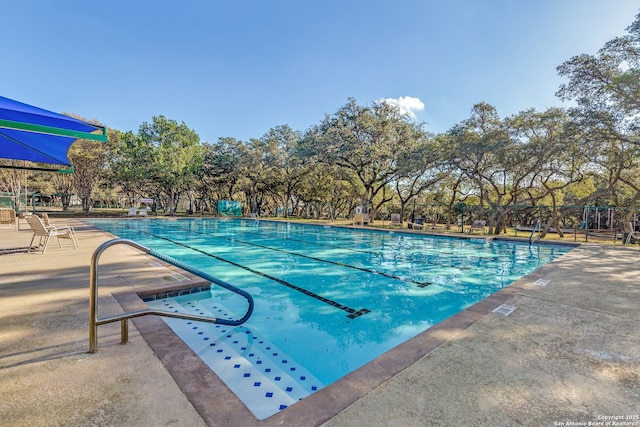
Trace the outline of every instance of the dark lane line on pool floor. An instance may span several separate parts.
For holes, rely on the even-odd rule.
[[[404,278],[383,272],[369,269],[339,262],[337,261],[327,260],[286,250],[251,242],[244,241],[236,238],[231,239],[226,237],[218,236],[202,231],[193,230],[191,229],[187,230],[181,227],[167,226],[170,228],[186,231],[203,235],[218,239],[242,243],[248,245],[292,255],[313,260],[318,262],[327,263],[339,266],[353,269],[372,274],[380,275],[392,279],[416,285],[419,287],[423,287],[428,286],[432,282],[420,282]]]
[[[345,246],[317,242],[300,239],[290,237],[286,237],[283,239],[290,241],[297,242],[335,249],[345,250],[352,252],[366,254],[376,256],[381,256],[380,252],[371,251],[367,250],[350,248]],[[424,264],[426,261],[417,260],[411,257],[394,255],[394,259],[410,262],[419,262]],[[431,259],[427,264],[443,267],[454,267],[451,262],[447,263],[436,262]],[[245,233],[255,235],[263,238],[263,234],[252,231],[242,231]],[[273,236],[274,231],[270,229],[265,229],[264,232],[268,232]],[[421,282],[419,286],[423,287],[425,282]],[[450,255],[448,259],[452,259]],[[346,239],[342,239],[343,242]],[[381,247],[378,244],[377,247]]]
[[[209,253],[202,250],[174,240],[166,237],[125,225],[125,227],[136,231],[145,234],[152,236],[189,249],[220,261],[228,263],[234,266],[248,271],[252,273],[271,280],[332,306],[349,313],[347,317],[353,319],[370,312],[370,310],[363,308],[357,310],[334,301],[278,278],[248,267]]]
[[[337,245],[322,243],[306,240],[289,237],[281,238],[281,239],[324,247],[371,255],[376,256],[381,256],[382,253],[368,250],[350,248],[339,244]],[[461,268],[453,264],[453,260],[460,257],[453,254],[447,254],[448,262],[437,262],[432,259],[428,261],[418,260],[412,257],[396,255],[394,255],[394,259],[408,262],[426,264],[430,266],[435,266],[449,268]],[[261,229],[261,232],[249,231],[243,230],[244,233],[262,237],[264,237],[262,232],[266,232],[272,235],[278,232],[274,229],[270,228],[268,229]],[[432,282],[424,281],[426,282],[416,282],[420,288],[433,284]],[[345,239],[340,239],[341,241],[345,241]],[[306,233],[303,229],[302,233]],[[378,244],[377,247],[381,247]],[[454,237],[452,238],[459,239]]]

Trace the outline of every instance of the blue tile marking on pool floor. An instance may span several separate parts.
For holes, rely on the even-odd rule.
[[[317,391],[325,386],[303,367],[277,347],[245,327],[233,327],[169,318],[163,318],[173,331],[182,338],[185,342],[245,404],[258,419],[264,419]],[[146,302],[150,307],[175,312],[196,314],[206,316],[224,318],[230,317],[230,311],[217,301],[212,307],[205,307],[197,302],[189,302],[184,305],[173,299],[159,299]]]

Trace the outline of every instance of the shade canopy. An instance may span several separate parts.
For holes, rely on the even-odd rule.
[[[71,166],[67,153],[72,143],[78,139],[88,139],[107,142],[106,128],[26,104],[0,96],[0,159],[24,160],[57,165]]]

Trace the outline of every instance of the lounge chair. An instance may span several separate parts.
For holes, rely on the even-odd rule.
[[[408,228],[416,230],[423,230],[424,228],[424,219],[420,218],[416,218],[413,222],[408,223]]]
[[[130,207],[128,212],[127,216],[131,217],[132,215],[133,217],[137,216],[137,208],[133,207]]]
[[[485,234],[486,221],[484,220],[474,220],[471,226],[468,231],[468,234],[473,234],[474,231],[479,231],[481,235]]]
[[[11,208],[0,208],[0,224],[7,224],[15,226],[17,229],[17,223],[15,210]]]
[[[631,239],[635,239],[640,240],[640,231],[635,231],[635,230],[632,223],[630,221],[629,226],[629,230],[630,230],[625,241],[624,245],[628,245],[631,241]]]
[[[360,225],[364,226],[365,225],[369,225],[370,221],[369,215],[364,213],[355,213],[353,221],[353,225]]]
[[[138,213],[138,216],[143,217],[147,217],[147,208],[145,207],[143,208],[141,208]]]
[[[36,215],[27,215],[26,220],[34,233],[29,246],[29,253],[37,235],[40,239],[37,247],[43,246],[41,253],[44,253],[48,245],[49,239],[53,236],[57,237],[60,248],[63,248],[60,239],[64,238],[71,240],[75,249],[77,249],[77,242],[73,228],[69,226],[53,227],[55,226],[46,226],[40,217]]]

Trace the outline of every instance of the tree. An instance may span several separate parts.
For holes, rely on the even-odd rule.
[[[303,203],[306,212],[305,216],[312,216],[319,219],[322,207],[326,207],[328,211],[329,216],[332,220],[339,216],[348,214],[355,206],[354,200],[357,200],[358,195],[355,191],[350,179],[346,176],[353,173],[337,166],[323,163],[309,163],[307,166],[309,173],[304,176],[300,185],[295,188],[294,199]],[[294,205],[292,210],[296,215],[301,213],[297,211],[298,205]]]
[[[83,213],[88,214],[91,208],[91,199],[93,192],[98,184],[105,176],[105,172],[107,157],[107,145],[101,142],[84,139],[78,139],[70,147],[68,153],[68,157],[74,169],[73,178],[73,186],[81,200]],[[115,139],[114,130],[108,130],[108,136]],[[64,187],[64,179],[60,179],[58,183]],[[77,117],[83,120],[88,120]]]
[[[151,154],[152,148],[142,138],[130,131],[119,135],[118,140],[110,154],[110,177],[112,182],[120,187],[127,196],[130,206],[136,206],[138,198],[144,194],[151,178]]]
[[[235,139],[225,137],[212,144],[206,143],[203,146],[204,153],[203,166],[200,171],[197,188],[203,200],[203,205],[210,205],[215,206],[220,199],[233,200],[235,192],[240,176],[239,168],[240,156],[242,142]]]
[[[180,192],[191,186],[196,179],[198,170],[202,167],[203,157],[203,151],[199,137],[196,132],[186,126],[184,122],[179,124],[174,120],[167,119],[163,116],[156,116],[151,123],[145,122],[139,127],[138,136],[144,146],[150,148],[151,152],[149,157],[151,178],[155,181],[168,200],[169,204],[170,216],[175,215],[175,208]]]
[[[0,160],[0,191],[12,193],[12,200],[15,208],[18,209],[20,205],[20,194],[23,184],[23,180],[26,176],[25,172],[18,169],[13,169],[13,167],[22,167],[27,162],[15,160]],[[9,166],[11,168],[1,168],[5,165]]]
[[[577,105],[569,111],[576,130],[576,134],[580,135],[584,150],[590,153],[595,167],[602,171],[607,183],[606,191],[613,195],[619,191],[632,192],[628,202],[634,204],[640,200],[640,49],[640,12],[633,23],[627,28],[628,35],[615,38],[607,43],[594,55],[583,54],[573,57],[558,67],[559,75],[568,78],[568,82],[560,86],[557,95],[564,100],[574,100]]]
[[[504,194],[500,187],[506,183],[509,167],[516,165],[512,162],[508,163],[509,156],[513,143],[504,128],[502,121],[494,107],[485,103],[474,104],[470,118],[455,126],[449,132],[449,137],[445,140],[450,144],[445,148],[449,152],[451,165],[474,183],[481,207],[486,203],[492,207],[490,215],[489,232],[492,232],[495,224],[495,218],[503,201]]]
[[[249,212],[260,214],[265,197],[265,184],[267,177],[265,173],[265,165],[263,161],[265,154],[265,148],[263,143],[258,139],[252,138],[249,142],[241,146],[239,166],[240,175],[242,178],[239,182],[239,187],[244,191],[249,207]]]
[[[74,187],[74,176],[66,173],[57,173],[52,176],[52,182],[53,188],[56,194],[60,196],[61,203],[63,211],[67,211],[70,205],[72,195]]]
[[[383,204],[391,200],[391,196],[380,197],[376,207],[374,200],[376,196],[385,192],[387,187],[397,176],[397,155],[405,150],[410,150],[424,135],[421,126],[411,123],[408,116],[401,114],[397,108],[385,102],[373,103],[371,107],[358,106],[354,98],[350,100],[332,116],[327,116],[320,124],[309,131],[305,137],[303,153],[327,164],[334,164],[351,171],[358,182],[354,182],[354,188],[361,188],[360,197],[365,213],[372,207],[374,211]]]
[[[68,157],[73,166],[74,171],[73,178],[73,185],[81,200],[83,213],[88,214],[91,208],[91,197],[94,190],[101,178],[101,171],[105,168],[106,154],[106,150],[103,142],[83,139],[79,139],[72,144],[68,153]]]
[[[627,29],[628,35],[617,37],[605,44],[595,55],[583,54],[571,58],[557,68],[560,75],[569,78],[568,83],[562,84],[557,92],[557,96],[564,100],[576,100],[581,109],[616,111],[637,123],[638,118],[633,116],[640,112],[640,13],[637,14],[634,21]]]
[[[436,139],[430,136],[425,133],[421,139],[416,142],[415,146],[410,145],[398,153],[397,164],[397,178],[395,181],[395,189],[400,201],[400,215],[401,221],[404,221],[405,215],[405,207],[409,201],[416,198],[425,191],[443,179],[444,179],[447,173],[443,167],[444,159],[441,151]]]
[[[284,125],[270,129],[261,139],[262,150],[264,154],[262,161],[265,167],[266,176],[270,178],[267,184],[268,188],[276,195],[280,189],[284,196],[282,200],[284,207],[283,215],[287,218],[292,199],[292,196],[301,184],[305,176],[309,173],[309,169],[304,165],[303,160],[300,154],[300,146],[302,138],[300,132],[295,131],[288,126]]]
[[[505,201],[514,206],[519,204],[534,205],[541,201],[551,201],[551,220],[546,222],[543,237],[553,225],[562,236],[557,207],[557,201],[562,199],[562,191],[569,186],[581,180],[588,159],[580,148],[578,141],[567,129],[568,124],[566,112],[558,108],[552,108],[542,112],[531,109],[516,114],[505,120],[505,126],[515,146],[510,164],[510,178],[507,197]]]

